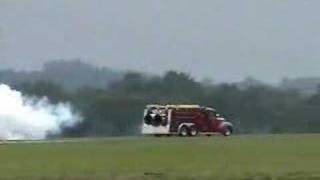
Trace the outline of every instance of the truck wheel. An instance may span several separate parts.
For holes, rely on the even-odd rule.
[[[189,136],[197,136],[199,132],[198,131],[197,127],[195,126],[191,126],[189,132]]]
[[[185,137],[188,136],[189,132],[189,130],[187,126],[182,126],[180,129],[179,134],[181,137]]]
[[[223,134],[225,136],[230,136],[232,134],[233,130],[234,129],[230,126],[227,126],[224,131]]]

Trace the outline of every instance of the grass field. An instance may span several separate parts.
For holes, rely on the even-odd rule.
[[[70,179],[74,180],[83,179],[114,179],[118,180],[163,179],[195,179],[266,180],[273,179],[286,180],[290,179],[295,180],[305,179],[320,180],[320,135],[271,135],[269,136],[235,136],[227,138],[218,136],[214,137],[184,138],[175,137],[165,138],[113,138],[80,140],[73,142],[12,143],[0,145],[0,179]]]

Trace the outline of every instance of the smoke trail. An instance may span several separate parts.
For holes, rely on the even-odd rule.
[[[50,104],[47,98],[33,98],[25,96],[20,92],[12,89],[8,85],[1,84],[0,87],[0,139],[11,140],[38,139],[44,139],[49,134],[56,134],[60,133],[62,127],[70,127],[81,121],[81,117],[79,115],[72,112],[70,104],[66,103],[62,103],[55,105]]]

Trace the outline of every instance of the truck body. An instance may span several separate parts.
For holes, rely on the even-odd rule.
[[[199,134],[204,134],[208,135],[217,134],[221,134],[225,136],[231,135],[233,131],[233,125],[218,114],[215,109],[198,105],[147,105],[144,111],[142,130],[142,134],[147,135],[169,135],[192,136],[196,136]]]

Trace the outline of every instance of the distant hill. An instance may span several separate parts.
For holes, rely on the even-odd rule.
[[[100,68],[83,62],[79,60],[72,60],[70,61],[61,60],[57,61],[53,61],[46,63],[40,71],[24,71],[4,70],[0,71],[0,82],[5,83],[11,85],[18,85],[25,82],[46,81],[51,81],[62,86],[68,90],[72,90],[77,89],[83,87],[106,88],[109,84],[119,80],[122,78],[124,73],[105,67]]]
[[[320,89],[320,78],[318,77],[306,77],[304,78],[289,79],[285,79],[277,86],[273,86],[273,87],[282,89],[283,90],[291,90],[296,91],[304,95],[308,96],[313,95],[319,91]],[[239,89],[244,90],[251,87],[254,87],[271,86],[263,82],[255,79],[251,77],[249,77],[244,80],[235,84]]]
[[[249,89],[247,88],[254,87],[259,87],[266,86],[268,85],[263,82],[258,80],[251,77],[247,77],[247,78],[240,82],[236,83],[235,82],[236,87],[242,90]]]
[[[287,79],[286,79],[282,81],[282,82],[280,85],[281,88],[287,90],[295,90],[305,95],[311,95],[316,93],[319,91],[320,83],[320,78],[316,77],[308,77],[306,78]]]
[[[103,88],[107,88],[111,84],[122,79],[126,73],[125,72],[117,71],[107,67],[98,67],[80,60],[56,60],[44,64],[42,69],[38,71],[15,71],[10,69],[6,70],[0,70],[0,83],[5,83],[13,86],[28,82],[45,81],[50,81],[60,85],[67,90],[75,90],[82,87]],[[316,93],[320,90],[320,77],[304,77],[306,78],[284,79],[278,86],[279,88],[285,90],[294,90],[306,95],[312,95]],[[252,87],[268,86],[268,85],[249,76],[248,78],[240,82],[234,84],[238,88],[242,90]],[[151,77],[154,75],[146,74],[143,72],[138,72]]]

